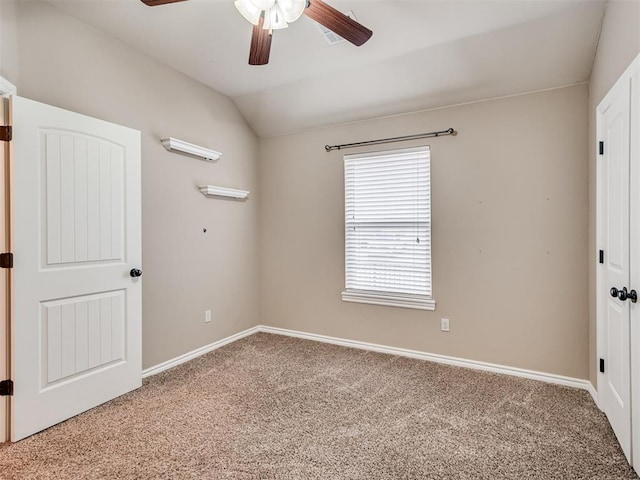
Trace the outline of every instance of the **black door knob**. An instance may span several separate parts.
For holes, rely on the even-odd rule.
[[[638,298],[637,292],[635,290],[627,291],[627,287],[623,287],[620,291],[615,287],[610,288],[610,295],[613,297],[617,297],[619,300],[624,301],[628,299],[633,303],[636,303]]]
[[[136,278],[142,276],[142,270],[134,268],[130,270],[130,276],[134,278]]]

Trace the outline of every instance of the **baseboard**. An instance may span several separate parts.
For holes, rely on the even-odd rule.
[[[418,359],[450,365],[508,375],[586,390],[596,399],[597,395],[591,383],[587,380],[507,366],[430,353],[357,341],[273,327],[261,326],[257,328],[262,332],[294,337],[342,346]]]
[[[159,373],[174,367],[203,355],[235,341],[259,332],[261,327],[256,326],[207,345],[154,366],[142,371],[142,379]]]
[[[460,358],[382,345],[286,329],[281,328],[258,325],[162,363],[144,370],[141,374],[143,378],[157,374],[203,355],[235,341],[259,332],[281,335],[365,350],[424,360],[449,365],[503,374],[586,390],[590,393],[595,403],[599,405],[597,392],[591,383],[587,380],[580,379],[542,372]]]

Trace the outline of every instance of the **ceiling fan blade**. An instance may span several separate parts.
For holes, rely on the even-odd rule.
[[[261,17],[259,21],[258,25],[254,25],[252,34],[249,58],[249,65],[268,65],[271,46],[272,34],[263,28],[264,21],[264,17]]]
[[[183,1],[187,1],[185,0],[140,0],[148,6],[157,6],[166,4],[179,2]]]
[[[309,4],[304,13],[309,17],[355,45],[360,46],[366,42],[372,35],[372,31],[352,19],[346,15],[320,0],[309,0]]]

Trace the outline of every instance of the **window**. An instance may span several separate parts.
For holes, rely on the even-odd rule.
[[[430,152],[428,146],[345,156],[345,255],[346,289],[342,294],[342,299],[348,301],[433,310],[436,304],[431,297],[431,231],[430,198]]]

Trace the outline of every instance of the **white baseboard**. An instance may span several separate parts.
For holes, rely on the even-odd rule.
[[[259,325],[225,338],[142,371],[143,378],[156,374],[181,364],[255,333],[262,332],[293,337],[348,347],[429,361],[449,365],[473,369],[508,375],[587,390],[591,395],[595,403],[599,405],[597,392],[591,383],[587,380],[501,365],[436,354],[345,339],[262,325]]]
[[[489,363],[453,357],[388,346],[326,336],[267,326],[258,326],[260,332],[271,333],[338,345],[389,354],[429,361],[456,366],[531,379],[586,390],[597,399],[597,394],[588,380],[535,371]]]
[[[260,327],[256,326],[207,345],[154,366],[142,371],[142,378],[154,375],[196,358],[242,338],[249,336],[260,331]]]

